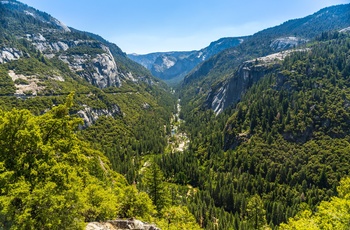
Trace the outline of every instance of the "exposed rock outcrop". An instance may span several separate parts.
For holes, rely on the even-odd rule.
[[[95,72],[91,75],[93,75],[93,78],[88,82],[95,83],[99,88],[104,88],[112,86],[117,86],[117,87],[121,86],[121,82],[119,76],[119,71],[118,71],[116,63],[111,53],[109,51],[108,53],[98,54],[97,55],[93,60],[92,58],[92,67],[93,65]]]
[[[27,76],[20,74],[21,75],[17,75],[14,71],[10,70],[9,73],[8,73],[14,83],[16,88],[15,95],[36,95],[40,92],[46,88],[37,83],[41,82],[40,81],[40,79],[36,76]]]
[[[170,68],[175,65],[175,64],[177,60],[176,58],[169,55],[161,55],[156,59],[152,68],[152,71],[159,72],[164,72],[165,70]]]
[[[55,56],[56,55],[51,55],[53,54],[61,51],[65,51],[69,49],[69,45],[66,43],[62,41],[54,42],[48,42],[45,40],[36,40],[36,41],[32,43],[40,52],[44,53],[46,57],[51,58]]]
[[[128,220],[113,220],[101,223],[95,222],[90,223],[86,226],[86,230],[161,230],[152,224],[145,223],[139,220],[134,219],[130,219]]]
[[[106,109],[95,109],[90,107],[86,105],[83,105],[84,109],[77,112],[77,115],[81,117],[84,121],[84,125],[81,128],[83,129],[88,127],[95,123],[98,119],[99,117],[104,116],[109,116],[114,117],[118,115],[121,115],[121,111],[118,105],[112,105],[110,108]]]
[[[342,29],[338,32],[343,33],[349,33],[350,31],[350,27],[348,27],[343,29]]]
[[[243,38],[222,38],[217,41],[213,42],[207,47],[200,50],[189,51],[183,52],[163,52],[147,54],[143,55],[131,54],[127,55],[132,59],[147,68],[151,71],[153,75],[163,80],[170,80],[174,82],[178,82],[184,78],[192,69],[200,63],[206,60],[225,49],[233,47],[238,45],[243,42]]]
[[[92,84],[100,88],[104,88],[113,86],[120,87],[121,83],[120,76],[125,76],[119,72],[114,58],[109,48],[99,42],[92,40],[74,40],[50,41],[45,38],[42,34],[38,33],[39,34],[27,34],[26,39],[32,42],[33,45],[48,58],[52,58],[56,56],[69,65],[70,69],[72,70]],[[69,50],[73,48],[90,49],[96,49],[101,51],[97,53],[84,53],[76,52],[70,53]],[[131,76],[127,75],[126,78]]]
[[[215,114],[219,114],[225,109],[236,104],[251,86],[258,81],[267,74],[276,71],[280,65],[280,61],[286,57],[293,52],[303,51],[307,51],[307,49],[298,49],[296,50],[292,50],[284,51],[277,53],[273,54],[253,60],[247,61],[240,65],[237,70],[231,78],[229,78],[224,82],[222,82],[213,87],[207,97],[206,101],[205,106],[214,110]],[[283,80],[283,76],[281,76],[281,80]]]
[[[1,49],[0,50],[0,64],[6,63],[10,61],[17,60],[22,57],[23,57],[23,52],[15,48],[12,48],[6,47]]]
[[[232,78],[228,79],[229,80],[218,85],[208,94],[206,102],[206,106],[214,110],[215,114],[219,114],[226,108],[239,102],[241,98],[250,87],[268,73],[269,73],[276,69],[277,63],[272,65],[265,63],[261,63],[253,61],[249,61],[242,64]]]
[[[251,135],[246,133],[242,133],[236,134],[231,132],[230,127],[226,127],[225,130],[226,128],[224,139],[224,150],[233,149],[245,142],[248,142],[251,136]]]
[[[278,38],[272,41],[270,45],[271,48],[275,51],[279,51],[297,47],[299,45],[307,43],[310,40],[297,37],[292,37],[286,37]]]

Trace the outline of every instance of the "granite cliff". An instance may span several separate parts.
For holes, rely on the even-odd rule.
[[[89,224],[86,226],[86,230],[136,230],[161,230],[152,224],[145,223],[141,221],[136,219],[132,219],[126,220],[118,219],[100,223],[96,222],[87,223]]]
[[[262,57],[252,60],[244,62],[239,66],[234,74],[229,78],[225,81],[220,83],[212,88],[207,97],[205,104],[207,108],[213,109],[216,115],[217,115],[227,108],[234,105],[241,100],[242,97],[249,88],[267,74],[278,70],[278,68],[281,64],[281,61],[286,57],[293,52],[306,51],[303,49],[298,49],[296,50],[288,50]]]
[[[224,108],[232,104],[240,98],[239,86],[244,88],[244,84],[248,85],[249,82],[241,81],[242,85],[236,85],[236,89],[232,88],[236,84],[234,79],[238,76],[237,68],[242,74],[251,68],[243,65],[252,65],[247,63],[242,65],[243,62],[286,50],[303,47],[305,43],[314,39],[319,36],[330,31],[337,31],[342,30],[346,31],[350,24],[349,18],[350,16],[350,4],[344,4],[325,8],[311,15],[302,18],[290,20],[280,25],[263,30],[248,37],[241,43],[234,47],[226,49],[198,65],[186,75],[181,85],[180,94],[184,103],[191,101],[191,104],[213,109],[218,113]],[[252,75],[247,80],[255,81],[258,77],[253,72],[258,71],[254,66],[251,70]],[[228,90],[233,95],[230,99],[222,95],[228,94]],[[230,81],[232,89],[228,89]]]
[[[183,52],[166,52],[152,53],[143,55],[133,54],[128,54],[128,57],[137,62],[145,67],[150,70],[153,75],[169,83],[177,83],[181,81],[192,69],[200,63],[206,60],[220,52],[228,48],[234,47],[238,45],[244,41],[245,37],[241,37],[239,38],[222,38],[216,41],[212,42],[209,46],[204,48],[200,50],[189,51]]]
[[[151,74],[145,69],[133,62],[114,44],[110,43],[97,35],[70,28],[60,21],[48,14],[35,9],[17,1],[12,0],[10,1],[0,1],[0,11],[2,15],[2,21],[6,24],[1,27],[2,33],[8,39],[13,36],[20,41],[24,39],[30,43],[34,48],[48,59],[58,59],[66,63],[72,71],[88,82],[100,88],[115,87],[120,87],[122,83],[127,81],[138,82],[152,82],[153,80],[144,78],[150,78]],[[27,50],[14,44],[8,43],[0,44],[0,63],[4,63],[20,59],[22,57],[26,57],[30,56]]]

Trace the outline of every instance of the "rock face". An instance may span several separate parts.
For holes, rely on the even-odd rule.
[[[27,34],[26,36],[27,40],[31,41],[34,46],[48,58],[52,58],[56,56],[63,61],[68,64],[71,69],[90,83],[100,88],[104,88],[113,86],[120,87],[121,83],[120,77],[121,75],[118,70],[115,60],[108,47],[95,40],[72,40],[50,41],[41,34]],[[78,49],[85,50],[86,53],[75,51],[70,52],[70,49]],[[94,48],[94,52],[90,52],[88,51]]]
[[[271,66],[263,64],[255,64],[254,61],[249,61],[240,66],[234,77],[230,79],[227,83],[222,86],[217,90],[216,89],[212,95],[212,93],[208,95],[208,99],[207,101],[211,102],[211,107],[214,111],[217,114],[221,113],[224,109],[239,102],[241,98],[250,87],[264,76],[269,73],[275,69],[274,65]]]
[[[287,76],[280,72],[281,61],[293,52],[308,52],[310,49],[296,49],[294,50],[289,50],[277,53],[245,62],[241,65],[239,67],[234,76],[230,78],[216,89],[212,90],[207,99],[207,106],[212,108],[215,112],[217,114],[221,113],[226,107],[233,106],[239,102],[241,98],[253,84],[257,82],[266,75],[270,73],[276,73],[276,83],[273,87],[278,90],[284,89],[289,90],[293,87],[287,83]],[[224,143],[224,149],[226,150],[235,148],[244,142],[246,142],[250,139],[251,135],[250,133],[234,133],[233,130],[232,124],[228,123],[225,128]],[[312,130],[308,128],[302,133],[293,134],[291,133],[284,133],[283,136],[287,141],[304,142],[312,135]]]
[[[16,1],[6,1],[0,0],[0,4],[1,18],[7,26],[2,29],[1,34],[14,36],[16,40],[26,39],[39,52],[49,59],[57,58],[65,62],[71,70],[90,83],[100,88],[113,87],[120,87],[123,82],[130,81],[134,83],[145,82],[142,78],[152,78],[147,70],[127,58],[126,54],[116,45],[105,40],[99,36],[86,32],[79,31],[75,29],[67,27],[65,24],[48,14]],[[31,46],[29,50],[24,50],[21,42],[15,43],[4,42],[0,47],[0,64],[20,59],[28,56],[27,52],[32,54],[33,50]],[[30,45],[25,42],[26,46]]]
[[[26,38],[29,42],[30,40],[34,46],[41,52],[46,54],[46,56],[50,58],[49,54],[53,54],[57,52],[64,51],[68,50],[71,46],[72,48],[72,44],[66,44],[69,42],[59,41],[50,41],[45,38],[41,33],[37,33],[39,34],[26,34]]]
[[[345,33],[349,33],[350,31],[350,27],[348,27],[343,29],[342,29],[338,32]]]
[[[307,43],[310,40],[297,37],[281,37],[283,38],[278,38],[272,41],[270,45],[271,48],[275,51],[279,51],[297,47],[299,45]]]
[[[220,114],[226,108],[239,102],[241,98],[250,87],[264,76],[272,71],[276,68],[277,63],[272,65],[257,61],[248,61],[241,64],[233,77],[222,83],[214,87],[208,95],[206,101],[206,107],[213,109],[216,115]]]
[[[13,70],[10,70],[8,74],[11,78],[14,83],[16,88],[15,95],[19,96],[22,95],[31,95],[35,96],[36,95],[40,92],[45,89],[45,87],[39,84],[41,82],[39,78],[35,75],[31,76],[26,76],[21,74],[17,75]]]
[[[211,43],[209,46],[198,51],[178,52],[166,52],[154,53],[143,55],[131,54],[127,55],[133,60],[137,62],[150,70],[154,76],[166,81],[171,81],[178,82],[183,79],[185,75],[191,71],[195,66],[211,57],[225,49],[233,47],[238,45],[243,42],[244,38],[224,38]]]
[[[129,220],[114,220],[101,223],[94,222],[90,223],[86,226],[86,230],[135,230],[161,230],[154,225],[145,223],[139,220],[131,219]]]
[[[116,64],[114,60],[113,56],[108,53],[101,53],[103,54],[98,54],[94,57],[91,55],[86,54],[80,55],[69,55],[71,56],[64,55],[60,55],[59,58],[63,61],[69,65],[70,69],[76,72],[90,83],[100,88],[104,88],[112,86],[117,86],[117,87],[121,86],[121,81],[119,77],[119,72]]]
[[[230,127],[225,127],[224,144],[224,148],[225,152],[227,150],[236,148],[236,147],[245,142],[248,142],[251,136],[250,134],[242,133],[236,134],[231,132]]]
[[[81,128],[83,129],[88,127],[95,123],[98,119],[99,117],[104,116],[109,116],[114,117],[118,115],[121,115],[121,111],[118,105],[112,105],[111,108],[105,109],[95,109],[90,107],[86,105],[83,105],[84,109],[77,112],[77,115],[81,117],[84,121],[84,125]]]
[[[295,50],[289,50],[273,54],[253,60],[247,61],[240,65],[237,70],[231,78],[229,78],[224,82],[219,83],[219,84],[212,88],[206,99],[205,106],[209,108],[213,109],[216,115],[220,114],[222,111],[230,106],[234,106],[241,98],[252,85],[258,81],[267,74],[268,74],[276,70],[280,65],[280,61],[293,52],[303,51],[307,51],[307,49],[299,49]]]
[[[23,57],[23,52],[15,48],[6,47],[1,49],[0,50],[0,64],[6,63],[10,61],[17,60],[22,57]]]

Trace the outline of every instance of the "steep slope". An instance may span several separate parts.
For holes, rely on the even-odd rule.
[[[267,29],[257,33],[250,37],[244,40],[244,42],[236,47],[228,49],[222,52],[201,64],[188,74],[185,78],[181,86],[181,96],[185,103],[191,100],[198,106],[202,106],[204,104],[209,92],[213,91],[210,87],[216,88],[229,78],[234,78],[234,74],[237,68],[242,62],[274,53],[284,50],[299,46],[316,36],[321,36],[322,32],[334,30],[340,30],[349,27],[350,23],[350,4],[345,4],[326,8],[321,10],[314,14],[300,19],[296,19],[288,21],[278,26]],[[226,91],[227,95],[233,93]],[[214,103],[210,100],[209,104]]]
[[[323,200],[327,200],[336,194],[335,189],[341,178],[349,175],[348,167],[350,160],[348,154],[350,147],[348,137],[350,128],[349,123],[349,48],[349,35],[343,32],[349,27],[350,4],[326,8],[308,17],[289,21],[279,26],[262,31],[252,36],[237,47],[225,50],[199,65],[186,76],[179,90],[182,107],[180,118],[186,121],[182,128],[187,132],[191,143],[187,152],[180,156],[176,154],[162,158],[163,169],[167,177],[180,183],[189,183],[200,190],[189,203],[191,211],[206,229],[266,229],[275,227],[297,213],[305,202],[312,211]],[[298,46],[294,50],[295,41],[300,41]]]
[[[90,141],[95,147],[103,151],[110,158],[113,168],[119,172],[124,174],[130,182],[135,181],[137,174],[137,169],[142,166],[141,156],[153,153],[160,153],[166,145],[166,132],[163,125],[168,124],[173,110],[174,101],[165,83],[161,82],[152,76],[147,69],[127,58],[126,54],[116,45],[109,42],[97,35],[70,28],[51,16],[28,6],[17,1],[0,1],[0,8],[0,101],[0,109],[9,110],[13,108],[28,109],[36,115],[42,114],[50,108],[63,102],[70,92],[75,91],[74,102],[71,114],[83,118],[84,123],[80,125],[80,137]],[[124,164],[119,163],[122,158]]]
[[[145,67],[150,70],[153,75],[165,81],[170,84],[175,84],[181,81],[187,73],[188,73],[196,66],[200,63],[208,59],[218,53],[224,50],[238,45],[243,42],[246,37],[239,38],[222,38],[216,41],[211,43],[209,46],[198,51],[176,52],[164,52],[145,54],[146,55],[128,54],[131,59],[141,64]]]
[[[90,83],[101,88],[121,86],[122,82],[144,80],[153,81],[149,72],[140,66],[130,61],[122,51],[114,44],[108,42],[100,37],[90,33],[82,32],[66,26],[61,22],[47,14],[39,11],[15,1],[1,1],[1,18],[2,26],[4,31],[3,36],[13,36],[17,39],[24,39],[28,41],[48,59],[56,58],[68,64],[71,70]],[[2,59],[16,56],[15,52],[9,52],[5,44],[3,44]],[[20,55],[25,55],[25,52]]]
[[[238,66],[237,70],[234,74],[234,76],[227,79],[219,84],[212,87],[205,101],[206,108],[212,109],[216,115],[217,115],[224,111],[225,109],[238,103],[250,87],[251,87],[266,75],[272,72],[275,72],[281,64],[282,59],[283,60],[295,52],[304,52],[308,50],[308,47],[303,49],[296,49],[283,51],[266,56],[243,62],[242,64]]]
[[[211,220],[215,218],[220,229],[262,229],[276,226],[293,216],[307,204],[313,211],[322,200],[327,200],[336,194],[335,188],[342,177],[348,177],[350,160],[349,156],[350,112],[349,106],[350,90],[349,80],[350,74],[349,56],[350,44],[350,34],[334,32],[324,34],[307,45],[307,49],[292,52],[282,60],[259,58],[242,64],[236,74],[232,87],[236,89],[242,89],[246,93],[231,95],[239,101],[236,105],[216,115],[213,110],[184,104],[180,117],[186,120],[183,127],[190,138],[191,143],[187,152],[182,155],[176,154],[162,158],[162,164],[168,178],[181,183],[186,182],[198,188],[199,192],[189,202],[190,209],[206,229],[216,229]],[[347,213],[347,209],[340,212]]]
[[[88,143],[78,139],[75,131],[81,120],[69,116],[68,112],[74,95],[69,95],[65,104],[57,106],[41,116],[34,116],[27,110],[13,110],[6,112],[0,111],[0,148],[0,184],[2,189],[0,193],[0,229],[84,229],[84,222],[108,218],[113,218],[116,214],[118,204],[110,201],[124,200],[123,193],[127,191],[127,184],[125,178],[111,170],[109,162],[101,152],[92,149]]]
[[[49,15],[34,9],[17,1],[0,1],[0,186],[0,229],[84,229],[86,222],[98,222],[122,218],[136,217],[148,222],[154,221],[162,228],[170,227],[176,229],[200,229],[193,216],[186,207],[170,202],[169,186],[164,181],[159,169],[157,172],[157,184],[147,178],[147,172],[159,168],[149,160],[154,156],[162,153],[166,146],[170,129],[170,120],[175,102],[166,85],[152,76],[147,69],[127,58],[120,48],[97,35],[70,28]],[[157,194],[163,194],[155,198],[149,187],[156,187]]]

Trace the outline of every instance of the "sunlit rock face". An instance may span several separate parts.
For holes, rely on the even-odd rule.
[[[23,52],[15,48],[7,47],[3,47],[5,48],[0,49],[0,64],[6,63],[12,61],[17,60],[22,57],[23,57]]]
[[[189,51],[181,52],[162,52],[146,54],[145,55],[131,54],[128,55],[131,59],[137,62],[147,68],[151,71],[153,75],[163,80],[170,81],[178,82],[184,78],[190,71],[200,63],[208,59],[218,53],[226,49],[237,46],[243,42],[245,38],[223,38],[216,41],[212,42],[209,46],[200,50]]]
[[[113,86],[120,87],[121,85],[121,80],[120,78],[121,74],[118,70],[116,62],[108,47],[94,40],[73,40],[51,41],[40,34],[27,35],[27,40],[31,41],[34,46],[48,58],[52,58],[57,57],[69,65],[67,66],[90,83],[100,88],[104,88]],[[71,52],[68,50],[73,48],[78,49],[78,48],[85,49],[96,49],[100,51],[97,53],[90,53],[88,52],[83,54],[78,52]]]
[[[310,40],[306,39],[305,39],[297,37],[281,37],[283,38],[278,38],[272,41],[270,45],[271,48],[275,51],[279,51],[297,47],[301,45],[302,44],[304,44]]]
[[[88,223],[87,227],[86,225],[86,230],[161,230],[153,224],[149,224],[135,219],[123,220],[119,219],[117,220],[113,220],[105,222],[97,223],[99,222],[94,222]]]
[[[120,109],[118,105],[113,105],[109,107],[111,108],[101,109],[95,109],[90,107],[86,105],[83,105],[84,109],[79,110],[77,113],[77,115],[83,119],[84,123],[80,128],[82,128],[83,129],[88,127],[95,123],[101,116],[114,117],[122,114]]]
[[[293,52],[297,52],[308,51],[308,49],[297,49],[295,50],[289,50],[276,53],[263,57],[258,58],[253,60],[247,61],[240,65],[235,73],[231,77],[212,88],[207,97],[205,104],[207,108],[211,108],[215,113],[217,115],[230,106],[234,106],[238,102],[240,101],[242,97],[251,86],[258,81],[267,74],[277,70],[282,60]]]

